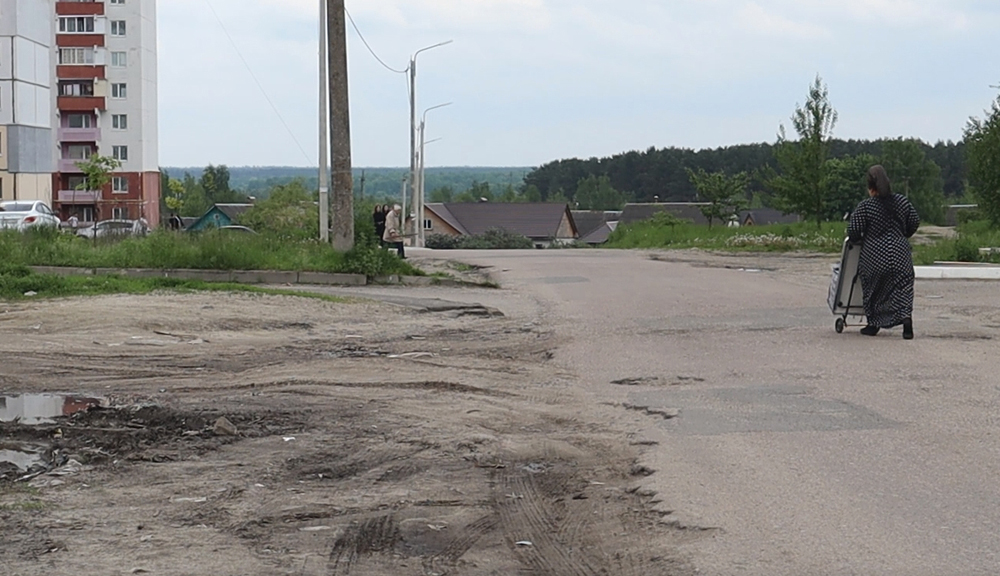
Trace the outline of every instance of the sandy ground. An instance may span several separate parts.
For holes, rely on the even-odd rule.
[[[422,312],[403,306],[354,300],[338,303],[292,297],[227,294],[162,294],[0,304],[0,396],[63,392],[98,398],[102,406],[39,425],[0,423],[0,449],[44,448],[46,462],[70,465],[30,478],[10,466],[0,468],[0,573],[11,575],[213,574],[217,575],[446,574],[646,575],[692,573],[678,547],[702,534],[665,517],[653,493],[638,486],[652,471],[638,464],[639,453],[649,442],[629,433],[636,419],[649,417],[614,405],[592,404],[574,385],[574,376],[549,361],[559,339],[538,321],[461,312]],[[225,417],[237,434],[216,422]]]

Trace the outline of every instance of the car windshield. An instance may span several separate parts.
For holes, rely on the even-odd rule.
[[[0,205],[0,210],[11,212],[27,212],[33,210],[33,203],[15,202],[7,202]]]

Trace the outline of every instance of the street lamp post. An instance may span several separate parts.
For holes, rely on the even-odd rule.
[[[417,128],[416,121],[416,92],[417,56],[421,53],[432,49],[450,44],[453,40],[450,40],[423,48],[415,52],[411,58],[409,67],[410,75],[409,79],[410,113],[411,126],[410,127],[410,183],[412,202],[416,203],[418,199],[415,186],[417,182],[417,167],[416,132]],[[406,207],[404,204],[403,209],[404,213],[403,220],[405,222]],[[422,220],[420,225],[422,228]]]
[[[424,174],[425,160],[425,129],[427,113],[433,110],[451,105],[453,103],[449,102],[431,107],[425,110],[422,115],[419,127],[420,139],[418,177],[419,184],[416,198],[419,198],[415,206],[416,217],[417,221],[416,240],[417,245],[421,247],[425,246],[425,232],[424,227],[425,183]]]

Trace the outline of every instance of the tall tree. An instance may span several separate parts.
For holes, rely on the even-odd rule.
[[[592,175],[579,181],[574,198],[579,210],[621,210],[627,201],[627,195],[612,187],[609,177],[605,176],[596,177]]]
[[[845,156],[841,158],[832,158],[827,161],[824,171],[824,187],[827,192],[827,200],[828,210],[825,218],[831,220],[840,220],[850,213],[860,201],[866,198],[867,172],[870,167],[877,163],[877,159],[869,154],[860,154],[855,156]]]
[[[788,213],[796,213],[809,220],[814,220],[818,227],[830,211],[827,193],[823,185],[824,169],[829,152],[832,132],[838,119],[837,113],[830,103],[827,87],[817,75],[804,106],[797,106],[791,119],[793,127],[798,136],[798,141],[788,140],[784,126],[780,126],[775,152],[780,173],[769,179],[769,185],[774,193],[777,206]]]
[[[940,167],[927,157],[918,140],[900,138],[893,140],[888,140],[883,143],[881,163],[885,168],[893,186],[893,191],[907,196],[924,222],[940,225],[944,223],[944,208],[945,200]]]
[[[698,201],[708,203],[699,209],[708,221],[711,229],[714,220],[726,222],[748,205],[746,191],[750,181],[749,177],[744,171],[729,177],[724,171],[709,173],[700,168],[696,171],[688,169],[688,176],[698,192]]]
[[[965,130],[965,138],[968,157],[970,182],[974,188],[980,210],[988,217],[994,227],[1000,227],[1000,96],[992,104],[991,110],[988,110],[985,118],[970,118]]]

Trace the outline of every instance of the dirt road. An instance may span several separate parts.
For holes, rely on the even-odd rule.
[[[649,441],[632,433],[644,414],[598,403],[577,385],[577,376],[550,361],[562,340],[530,311],[503,317],[492,309],[417,305],[224,294],[163,294],[0,304],[0,413],[6,416],[0,426],[0,473],[0,565],[4,574],[100,576],[139,573],[176,575],[493,574],[598,575],[689,574],[691,569],[677,546],[704,535],[655,510],[659,502],[639,481],[653,472],[637,462]]]

